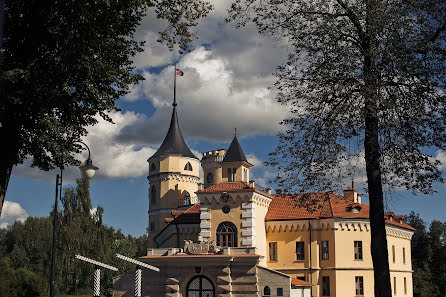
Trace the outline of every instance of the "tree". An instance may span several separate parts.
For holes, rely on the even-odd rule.
[[[78,152],[83,148],[75,142],[88,133],[86,127],[97,123],[96,114],[111,122],[106,111],[116,110],[115,101],[121,96],[127,93],[129,85],[141,80],[142,76],[135,72],[130,58],[142,50],[143,42],[134,40],[134,32],[148,8],[155,9],[158,18],[166,20],[169,25],[167,31],[161,32],[160,41],[165,42],[172,48],[178,44],[181,51],[190,50],[188,46],[193,36],[190,30],[199,18],[206,16],[212,6],[204,0],[182,0],[173,2],[157,0],[88,1],[24,0],[15,1],[5,0],[5,22],[0,61],[0,139],[5,142],[0,147],[0,214],[13,166],[22,163],[25,158],[32,158],[32,165],[44,170],[69,164],[79,165],[72,153]]]
[[[391,289],[383,201],[383,185],[390,189],[402,187],[417,193],[432,193],[432,183],[443,180],[438,161],[432,156],[436,151],[445,149],[446,139],[445,61],[446,27],[445,19],[446,5],[445,1],[427,0],[330,0],[274,0],[270,1],[250,0],[237,0],[231,7],[228,19],[242,25],[251,20],[257,25],[259,32],[283,38],[293,48],[286,64],[278,67],[277,74],[278,102],[290,106],[291,113],[282,123],[286,130],[279,135],[279,145],[271,155],[268,164],[276,168],[279,174],[275,180],[281,186],[306,192],[330,188],[337,182],[339,168],[353,158],[364,160],[370,205],[371,249],[374,271],[376,297],[391,297]]]

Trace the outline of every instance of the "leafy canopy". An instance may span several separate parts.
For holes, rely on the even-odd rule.
[[[364,163],[365,119],[369,111],[365,107],[365,101],[371,87],[375,91],[380,155],[380,164],[384,184],[391,188],[402,187],[417,192],[428,193],[432,191],[432,183],[443,180],[439,168],[440,162],[433,157],[438,150],[444,150],[446,142],[446,99],[445,95],[446,27],[445,19],[446,5],[445,1],[427,0],[393,0],[389,1],[341,0],[273,0],[269,1],[239,0],[233,4],[228,19],[242,26],[248,21],[254,21],[260,32],[281,37],[291,48],[287,63],[279,67],[277,73],[278,102],[290,106],[290,113],[282,123],[286,130],[279,135],[280,142],[275,152],[270,155],[269,164],[277,168],[278,174],[276,180],[281,186],[308,191],[331,189],[347,176],[356,173],[342,168],[354,166],[353,160],[359,160],[360,168]],[[374,73],[372,82],[365,72],[365,66],[369,61]],[[376,9],[370,9],[373,4]]]
[[[142,79],[141,75],[135,72],[130,58],[142,50],[143,42],[134,40],[134,32],[149,8],[154,9],[159,19],[167,20],[169,24],[168,30],[162,32],[160,40],[167,43],[172,49],[177,43],[182,51],[191,49],[188,46],[193,34],[190,29],[196,24],[196,20],[206,15],[212,7],[208,2],[199,0],[159,1],[131,0],[112,1],[108,0],[82,1],[69,0],[65,1],[50,0],[14,1],[6,0],[5,5],[5,28],[0,62],[1,68],[0,137],[8,140],[9,146],[2,149],[2,157],[7,159],[9,166],[22,162],[28,156],[33,157],[33,165],[45,170],[64,164],[79,164],[70,153],[78,151],[83,147],[74,143],[87,133],[86,127],[98,122],[96,114],[109,121],[107,111],[116,110],[115,101],[121,96],[127,93],[129,85],[136,83]]]

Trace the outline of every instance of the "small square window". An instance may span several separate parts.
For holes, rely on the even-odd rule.
[[[277,288],[277,296],[283,296],[283,288]]]

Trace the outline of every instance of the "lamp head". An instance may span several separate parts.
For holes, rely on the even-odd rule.
[[[89,180],[95,175],[95,173],[99,168],[95,166],[92,164],[92,160],[89,158],[88,158],[84,166],[81,166],[80,169],[82,173],[83,177]]]

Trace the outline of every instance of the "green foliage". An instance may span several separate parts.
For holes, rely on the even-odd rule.
[[[94,214],[91,213],[91,204],[88,181],[81,179],[77,181],[77,187],[65,189],[62,201],[62,209],[58,215],[57,253],[56,260],[56,293],[70,295],[92,295],[94,266],[75,259],[74,255],[79,254],[103,262],[108,263],[119,268],[119,273],[124,273],[135,269],[134,265],[116,259],[114,254],[118,253],[134,258],[145,255],[147,244],[147,234],[137,238],[130,236],[126,236],[110,227],[105,226],[102,222],[103,209],[99,206]],[[33,289],[40,295],[48,295],[51,260],[52,226],[52,216],[38,218],[30,217],[23,223],[17,222],[0,232],[0,258],[5,257],[0,264],[1,271],[7,271],[2,266],[11,266],[8,270],[14,270],[16,274],[6,273],[0,275],[0,292],[9,292],[5,296],[34,296],[32,295],[9,295],[12,289],[17,294],[24,292],[31,294]],[[112,278],[117,274],[103,269],[101,275],[101,287],[104,295],[111,296]],[[17,286],[18,281],[23,282],[23,286]]]
[[[427,230],[425,222],[420,217],[412,211],[408,217],[408,223],[413,227],[417,229],[412,239],[411,245],[412,251],[412,266],[414,271],[413,275],[414,297],[443,297],[446,290],[446,223],[435,220],[431,222],[429,230]]]
[[[6,257],[0,259],[0,297],[28,297],[39,296],[39,289],[38,276],[33,272],[27,269],[23,268],[14,269],[11,265],[10,259]]]
[[[432,183],[443,180],[438,161],[431,157],[435,152],[446,148],[446,47],[445,2],[434,0],[417,0],[413,1],[397,0],[385,1],[345,0],[280,0],[271,2],[256,0],[238,0],[233,4],[229,18],[240,26],[251,20],[256,24],[260,32],[273,35],[287,41],[291,48],[287,63],[279,67],[277,73],[278,102],[289,106],[290,114],[283,122],[284,132],[279,134],[280,142],[268,163],[279,171],[275,181],[285,188],[306,191],[330,190],[363,171],[353,171],[351,167],[357,163],[360,170],[373,159],[363,158],[370,150],[378,159],[383,184],[391,189],[401,187],[417,192],[432,193]],[[373,148],[367,137],[375,139],[379,146]],[[367,127],[375,131],[366,132]]]
[[[199,18],[206,16],[212,6],[208,2],[199,0],[195,1],[183,0],[174,2],[137,0],[57,1],[53,0],[7,1],[5,3],[5,26],[1,59],[2,69],[1,77],[2,91],[0,110],[0,135],[10,143],[11,147],[8,157],[11,164],[20,163],[26,157],[33,156],[33,165],[45,170],[64,164],[79,164],[71,154],[82,149],[81,145],[73,143],[86,133],[86,127],[97,122],[96,114],[109,121],[106,111],[117,109],[114,102],[128,91],[130,85],[142,80],[142,75],[135,73],[131,58],[141,50],[144,42],[134,40],[134,32],[149,8],[154,9],[159,19],[167,21],[169,29],[160,35],[171,47],[178,43],[183,50],[187,50],[192,36],[191,29]]]

